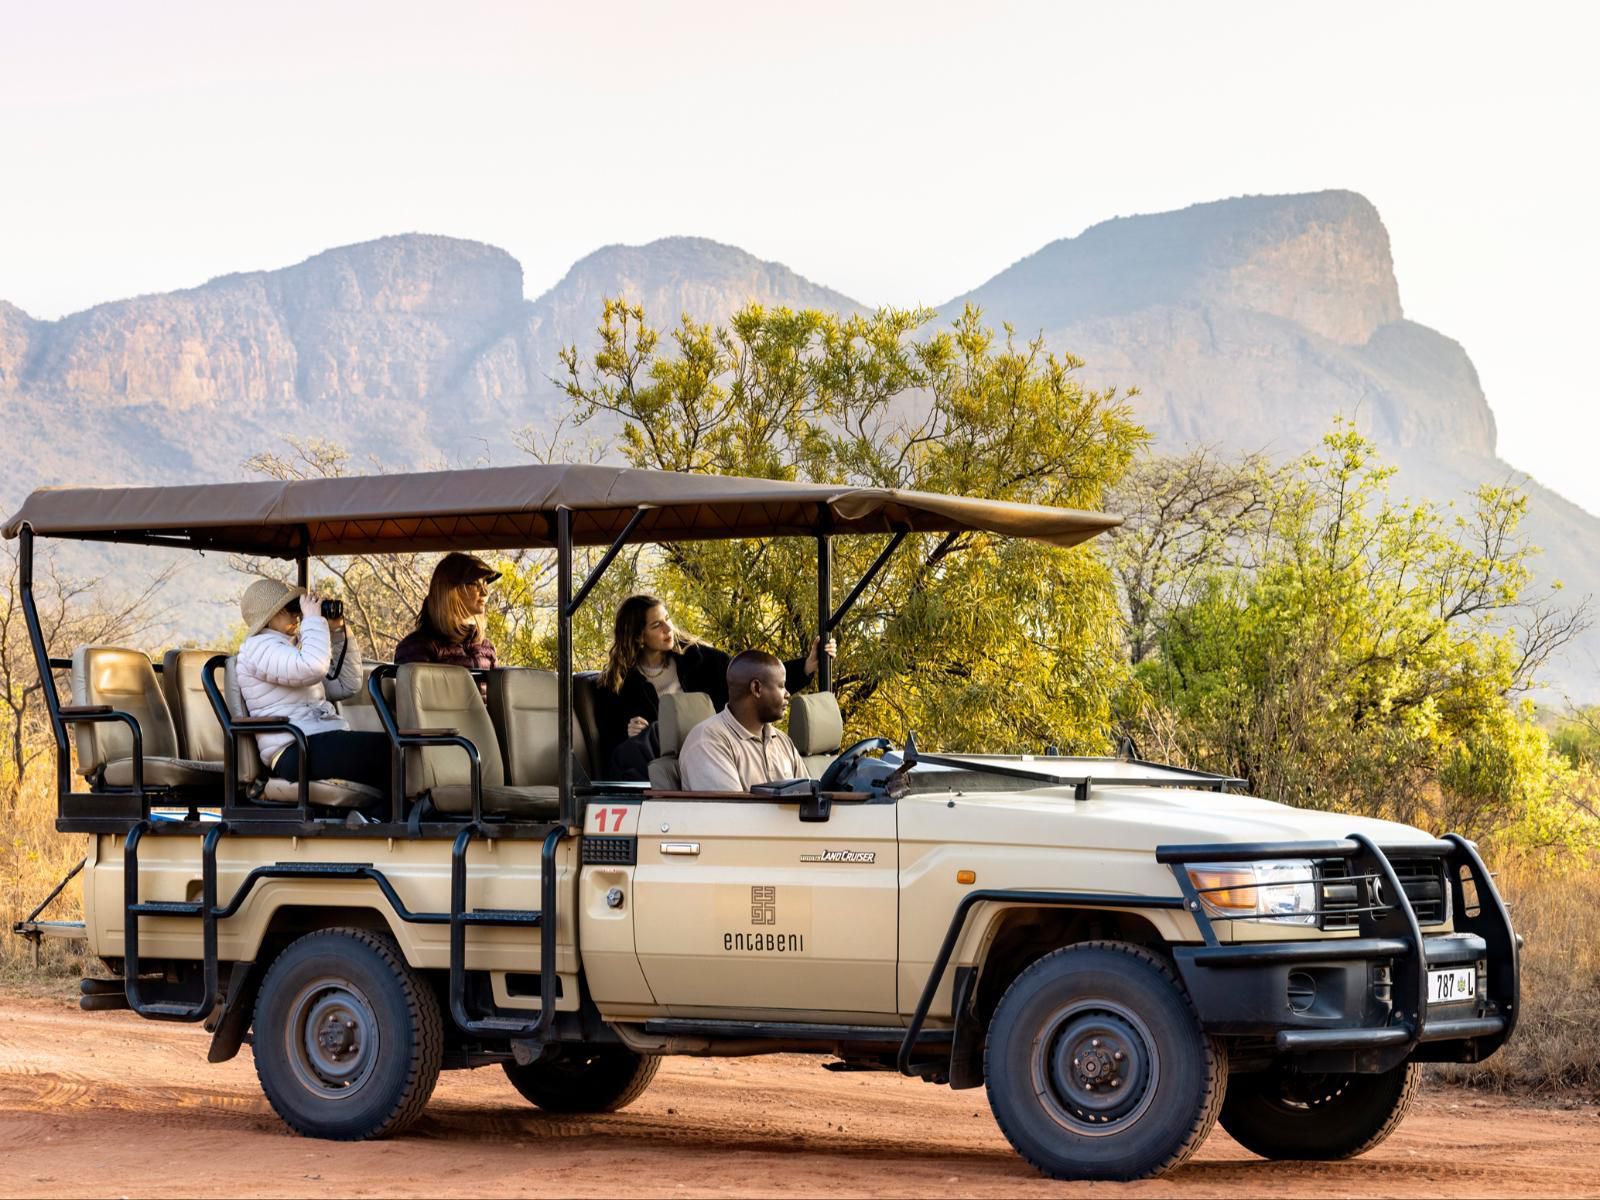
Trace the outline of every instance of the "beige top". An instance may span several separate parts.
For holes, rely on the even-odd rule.
[[[679,754],[680,775],[684,789],[691,791],[747,791],[755,784],[808,777],[805,765],[789,736],[767,723],[758,735],[750,732],[725,708],[694,727],[685,739]]]
[[[678,674],[676,656],[668,653],[664,666],[653,671],[642,664],[636,664],[636,668],[645,679],[652,685],[658,696],[673,694],[681,694],[683,691]]]

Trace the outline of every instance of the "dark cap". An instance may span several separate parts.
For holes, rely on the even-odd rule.
[[[443,557],[435,567],[433,578],[437,582],[441,582],[453,587],[480,580],[495,581],[501,577],[501,573],[479,558],[462,552],[450,552]]]

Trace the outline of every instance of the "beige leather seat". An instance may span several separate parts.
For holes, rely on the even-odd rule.
[[[506,783],[513,786],[556,786],[559,782],[559,683],[555,672],[522,668],[502,668],[488,674],[488,710],[501,746]],[[586,739],[575,713],[573,721],[573,752],[587,772],[589,761]]]
[[[142,746],[144,785],[154,787],[211,789],[221,796],[221,763],[193,761],[180,756],[176,729],[151,660],[141,651],[109,646],[87,645],[76,648],[72,656],[71,695],[74,706],[107,706],[130,714],[139,724]],[[81,774],[94,786],[129,787],[133,785],[132,731],[121,721],[76,723],[75,733]]]
[[[678,693],[660,697],[658,727],[661,755],[648,764],[650,787],[660,790],[680,790],[682,786],[678,756],[684,740],[693,727],[716,714],[710,695],[702,693]]]
[[[372,665],[364,665],[360,690],[354,695],[338,702],[337,706],[341,716],[348,722],[353,731],[384,732],[384,727],[367,689],[367,684],[372,672]],[[386,694],[392,706],[392,681],[386,678],[384,684]]]
[[[819,778],[838,755],[843,737],[842,719],[836,696],[830,691],[791,696],[788,726],[789,735],[801,755],[810,778]]]
[[[239,738],[237,766],[239,778],[249,797],[259,803],[295,805],[299,803],[298,781],[278,779],[269,775],[259,755],[254,735],[244,735]],[[308,797],[313,804],[339,808],[353,808],[380,804],[386,797],[377,789],[347,779],[308,780]],[[249,716],[239,688],[235,656],[229,656],[224,669],[224,697],[232,717],[237,718]]]
[[[451,730],[473,743],[480,757],[484,813],[535,819],[553,819],[559,815],[559,790],[550,785],[509,786],[495,730],[476,681],[467,669],[443,664],[402,664],[396,672],[396,714],[399,730]],[[453,746],[406,749],[406,778],[408,797],[428,797],[440,812],[470,815],[472,806],[470,762],[462,749]]]
[[[175,726],[180,756],[195,761],[220,764],[224,761],[225,734],[205,691],[202,677],[204,664],[222,651],[201,649],[168,650],[164,655],[160,680],[163,693]]]

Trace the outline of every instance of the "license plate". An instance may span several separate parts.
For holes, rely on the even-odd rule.
[[[1476,992],[1476,967],[1434,970],[1428,973],[1428,1003],[1440,1003],[1458,1002],[1474,999]]]

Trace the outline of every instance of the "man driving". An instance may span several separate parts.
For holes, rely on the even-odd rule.
[[[788,702],[784,664],[774,655],[761,650],[747,650],[733,657],[727,669],[728,703],[723,710],[692,728],[678,753],[682,786],[689,791],[740,792],[762,783],[807,777],[805,765],[790,737],[771,724],[782,717]]]

